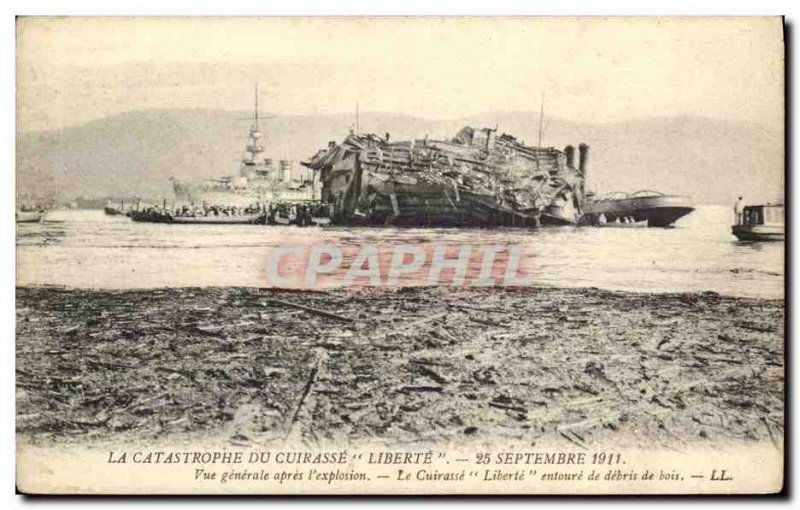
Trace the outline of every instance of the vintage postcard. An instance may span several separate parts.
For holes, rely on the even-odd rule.
[[[16,224],[16,473],[19,492],[37,494],[763,494],[783,491],[785,415],[784,21],[779,17],[21,17],[17,19]]]

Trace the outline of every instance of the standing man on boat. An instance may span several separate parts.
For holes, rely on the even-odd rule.
[[[744,207],[745,207],[742,196],[739,196],[737,201],[734,206],[735,217],[737,225],[742,225],[743,221]]]

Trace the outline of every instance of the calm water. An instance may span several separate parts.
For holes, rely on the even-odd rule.
[[[345,268],[360,244],[373,243],[385,250],[395,244],[522,244],[526,264],[539,286],[589,287],[647,292],[708,291],[739,296],[783,298],[784,244],[740,244],[730,233],[731,214],[727,207],[704,206],[680,221],[675,229],[656,229],[624,227],[484,231],[467,229],[307,228],[240,225],[230,226],[137,224],[127,218],[105,216],[102,211],[52,211],[41,224],[17,224],[17,276],[19,285],[55,284],[76,287],[109,288],[147,288],[173,286],[265,286],[264,265],[269,251],[278,245],[324,243],[352,248],[345,257]]]

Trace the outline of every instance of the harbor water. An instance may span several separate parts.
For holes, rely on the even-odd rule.
[[[323,244],[350,248],[340,270],[345,273],[359,247],[369,243],[384,248],[399,244],[471,246],[476,248],[483,245],[521,246],[524,261],[536,286],[563,287],[586,287],[639,292],[714,292],[730,296],[784,298],[784,243],[741,243],[730,234],[732,211],[723,206],[702,206],[669,229],[626,226],[546,228],[538,230],[428,229],[316,227],[307,228],[255,225],[179,225],[136,223],[123,216],[106,216],[102,211],[86,210],[51,211],[40,224],[17,224],[17,286],[54,285],[81,288],[119,289],[212,286],[265,286],[264,268],[269,252],[279,246]]]

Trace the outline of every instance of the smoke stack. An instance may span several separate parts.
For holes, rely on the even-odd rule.
[[[578,148],[579,154],[579,170],[582,174],[586,173],[588,162],[588,155],[589,147],[586,143],[581,143]]]
[[[279,173],[281,181],[287,182],[291,180],[291,162],[287,160],[279,160]]]
[[[566,158],[566,164],[568,168],[574,168],[574,162],[575,148],[571,145],[567,145],[564,150]]]

